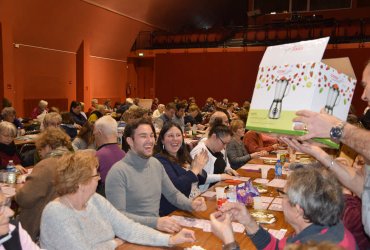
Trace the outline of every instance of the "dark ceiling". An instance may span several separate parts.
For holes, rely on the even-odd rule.
[[[170,31],[179,31],[197,28],[210,28],[216,26],[242,25],[246,22],[247,14],[247,0],[83,0],[83,1],[109,9],[147,23],[159,28]]]
[[[210,28],[216,26],[239,25],[243,23],[246,13],[247,0],[61,0],[0,0],[0,22],[6,23],[11,30],[13,43],[66,51],[76,52],[82,41],[89,42],[91,55],[96,56],[122,60],[126,59],[139,32],[157,30],[178,31],[191,30],[195,28]]]

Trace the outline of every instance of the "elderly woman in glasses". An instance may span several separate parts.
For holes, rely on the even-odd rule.
[[[31,239],[27,232],[22,228],[21,223],[9,219],[13,217],[14,213],[10,208],[10,198],[5,197],[3,193],[0,190],[0,250],[11,249],[19,249],[36,250],[40,249]]]
[[[49,127],[40,134],[36,142],[36,147],[42,160],[35,165],[31,174],[27,178],[25,183],[22,188],[17,191],[15,198],[18,204],[21,209],[19,219],[24,227],[30,235],[35,242],[40,234],[40,223],[42,211],[48,202],[54,199],[57,195],[53,183],[53,176],[55,176],[57,159],[65,153],[72,149],[70,138],[64,131],[59,128]]]
[[[6,121],[2,121],[1,123],[0,121],[0,168],[5,169],[8,164],[10,160],[12,160],[17,170],[18,170],[23,173],[27,172],[26,171],[20,164],[21,164],[21,160],[14,142],[15,136],[16,138],[17,131],[16,127],[11,123]]]
[[[114,249],[127,241],[139,244],[162,246],[170,246],[181,243],[194,241],[194,232],[184,229],[174,235],[165,234],[135,222],[129,219],[117,210],[105,199],[95,192],[100,177],[97,172],[98,164],[98,160],[92,151],[77,151],[79,152],[64,155],[58,162],[57,171],[55,181],[56,189],[60,197],[49,203],[45,208],[42,215],[41,228],[41,246],[46,249],[50,250],[55,249],[73,249],[77,250],[94,249]]]

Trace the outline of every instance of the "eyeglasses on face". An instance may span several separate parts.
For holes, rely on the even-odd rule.
[[[97,173],[97,174],[90,176],[93,178],[97,177],[100,178],[100,173]]]
[[[221,138],[222,137],[218,137],[219,141],[220,140],[225,147],[226,145],[228,144],[224,142]]]

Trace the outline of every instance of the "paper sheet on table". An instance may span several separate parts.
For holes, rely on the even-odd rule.
[[[178,222],[181,226],[189,227],[193,227],[201,229],[205,232],[211,232],[211,225],[210,220],[199,219],[186,217],[173,215],[173,216],[170,217],[172,218]],[[236,232],[242,233],[245,229],[243,225],[239,223],[233,222],[232,223],[233,231]]]
[[[254,205],[255,203],[254,208],[256,210],[267,210],[270,204],[270,203],[261,202],[261,204],[260,202],[257,206],[255,202]]]
[[[287,229],[282,229],[278,230],[272,229],[268,229],[268,232],[276,238],[280,240],[283,239],[287,231]]]
[[[250,178],[250,177],[234,176],[233,176],[233,180],[238,180],[243,182],[247,182]]]
[[[192,218],[180,216],[179,216],[174,215],[170,217],[172,218],[176,221],[182,226],[189,227],[194,227],[195,223],[196,223],[196,219],[194,218]]]
[[[205,192],[201,194],[201,196],[211,198],[216,195],[216,192],[212,191],[205,191]]]
[[[16,191],[14,187],[5,186],[1,186],[1,190],[3,194],[7,197],[11,197],[15,196],[16,192]]]
[[[258,159],[265,160],[276,160],[276,157],[261,157]]]
[[[269,180],[267,179],[258,178],[253,181],[253,182],[262,184],[266,184],[269,183]]]
[[[243,233],[245,229],[245,227],[241,224],[236,222],[232,222],[232,227],[234,232]]]
[[[274,197],[262,196],[260,196],[261,200],[261,202],[267,203],[271,203],[273,201]]]
[[[245,164],[245,165],[241,167],[241,169],[250,170],[258,171],[262,168],[267,166],[266,165],[258,164]]]
[[[282,205],[280,204],[272,203],[268,209],[274,211],[283,211]]]
[[[282,202],[282,198],[277,198],[279,197],[276,198],[271,202],[275,204],[280,204],[281,206]]]
[[[283,179],[274,179],[267,184],[267,185],[272,187],[283,188],[285,187],[287,181]]]

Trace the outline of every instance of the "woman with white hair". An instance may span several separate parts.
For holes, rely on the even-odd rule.
[[[44,114],[46,114],[48,111],[48,107],[47,109],[48,103],[48,102],[44,100],[40,100],[39,105],[38,103],[38,107],[35,107],[32,112],[31,114],[31,118],[33,119],[37,119],[39,115]]]
[[[159,104],[157,109],[153,112],[152,118],[155,119],[159,118],[163,113],[165,109],[165,105],[163,104]]]
[[[0,168],[5,169],[8,164],[10,160],[12,160],[17,170],[21,171],[23,173],[28,172],[21,165],[21,160],[18,152],[16,147],[14,143],[14,139],[15,139],[17,133],[17,129],[15,127],[12,123],[6,121],[2,121],[1,123],[0,121]]]
[[[13,123],[17,129],[20,129],[21,135],[24,135],[25,133],[24,127],[23,126],[19,119],[17,119],[16,114],[16,110],[12,107],[5,107],[1,112],[2,119],[5,121],[7,121]]]

